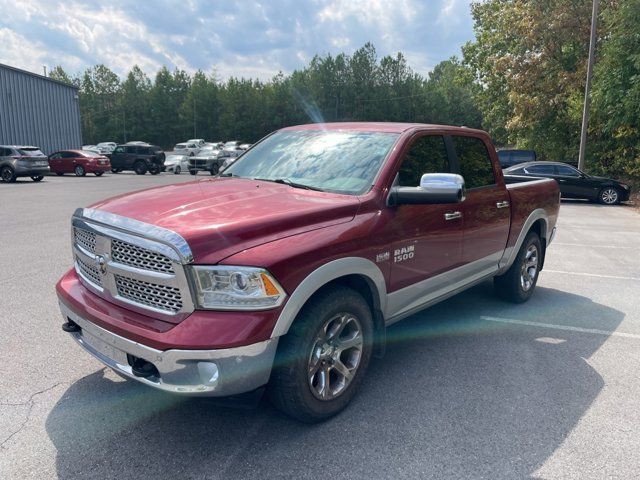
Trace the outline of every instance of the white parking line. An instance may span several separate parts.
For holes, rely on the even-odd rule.
[[[503,323],[520,325],[538,327],[577,332],[609,336],[614,336],[638,339],[640,339],[640,334],[635,334],[622,332],[594,329],[564,325],[551,324],[536,322],[513,319],[485,316],[481,316],[481,320]]]
[[[578,272],[573,272],[556,270],[544,269],[543,272],[552,273],[571,275],[583,276],[603,278],[625,280],[640,281],[640,278],[636,277],[629,277],[606,275],[596,274],[592,273]]]
[[[639,250],[640,247],[632,246],[607,245],[585,244],[573,243],[553,242],[552,244],[554,245],[579,247],[600,248],[623,249]]]

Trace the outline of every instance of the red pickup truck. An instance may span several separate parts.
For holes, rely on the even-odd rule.
[[[75,264],[56,285],[64,322],[63,327],[83,348],[120,374],[165,391],[193,395],[230,396],[266,387],[272,401],[281,410],[305,422],[321,421],[339,412],[349,403],[362,381],[372,356],[383,354],[386,326],[491,277],[498,294],[511,301],[524,302],[532,295],[548,247],[553,238],[559,207],[559,188],[553,180],[504,179],[492,141],[485,132],[461,127],[388,123],[333,123],[284,128],[261,140],[217,177],[125,194],[76,211],[72,219],[72,239]]]

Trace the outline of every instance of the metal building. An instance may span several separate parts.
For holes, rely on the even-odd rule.
[[[11,145],[31,145],[39,147],[46,155],[60,149],[80,148],[82,144],[80,113],[77,87],[26,71],[2,64],[0,64],[0,144]]]

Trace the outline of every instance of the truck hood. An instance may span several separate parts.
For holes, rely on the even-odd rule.
[[[181,235],[191,247],[195,263],[214,264],[229,256],[246,249],[281,238],[350,221],[354,218],[359,206],[358,197],[306,190],[269,182],[228,178],[216,178],[153,188],[116,197],[95,204],[90,207],[169,229]]]

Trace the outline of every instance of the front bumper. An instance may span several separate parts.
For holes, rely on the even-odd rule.
[[[119,374],[139,381],[147,385],[168,392],[196,396],[230,396],[255,390],[268,382],[277,347],[277,337],[253,344],[234,348],[207,350],[187,350],[173,349],[162,351],[125,338],[98,326],[87,320],[60,301],[61,311],[65,322],[70,320],[80,327],[79,331],[70,333],[76,342],[96,358]],[[142,377],[135,374],[131,364],[135,359],[141,359],[152,364],[157,370],[152,376]]]

